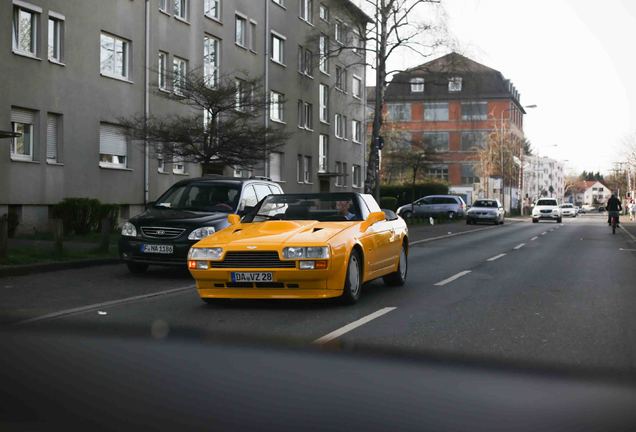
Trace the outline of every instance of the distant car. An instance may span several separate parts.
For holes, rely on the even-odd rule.
[[[541,220],[553,220],[558,223],[562,223],[562,216],[561,209],[558,204],[557,200],[553,198],[540,198],[535,204],[532,211],[532,219],[533,223],[537,223]]]
[[[583,205],[580,212],[583,213],[588,213],[594,211],[595,209],[593,206],[589,205]]]
[[[203,177],[180,181],[172,186],[141,214],[131,218],[123,224],[119,244],[119,254],[132,273],[142,273],[152,264],[185,266],[188,252],[193,244],[217,231],[228,226],[227,215],[231,213],[241,213],[256,206],[259,201],[270,194],[283,194],[282,188],[278,184],[265,178],[255,177],[246,179],[223,177]]]
[[[561,213],[563,217],[567,216],[572,217],[576,217],[577,213],[576,209],[573,204],[567,203],[560,205],[561,211]]]
[[[604,206],[599,206],[597,209],[598,212],[601,213],[606,211],[606,207]]]
[[[475,224],[479,222],[487,222],[497,224],[503,224],[505,219],[505,211],[499,200],[487,199],[481,199],[475,201],[470,209],[466,213],[466,224]]]
[[[577,216],[579,213],[583,213],[582,212],[581,209],[582,211],[581,207],[577,206],[574,206],[576,214]]]
[[[454,219],[465,215],[466,204],[461,197],[452,195],[432,195],[421,198],[410,204],[403,205],[397,209],[397,214],[406,219],[413,217],[432,217],[445,216],[450,219]]]

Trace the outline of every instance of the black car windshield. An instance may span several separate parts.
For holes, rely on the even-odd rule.
[[[497,208],[497,202],[495,201],[478,200],[474,203],[473,207],[492,208]]]
[[[315,220],[324,222],[329,221],[361,221],[362,217],[356,195],[348,193],[335,193],[331,194],[293,194],[271,195],[263,199],[256,208],[245,217],[243,222],[259,222],[269,220]]]
[[[157,200],[154,206],[156,208],[166,208],[180,210],[184,210],[208,212],[221,212],[230,213],[234,212],[237,207],[240,195],[240,185],[236,184],[210,183],[191,183],[173,187]]]
[[[555,200],[541,200],[537,202],[538,207],[539,206],[555,206],[557,205],[557,201]]]

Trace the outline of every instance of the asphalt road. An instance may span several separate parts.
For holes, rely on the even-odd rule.
[[[360,302],[353,306],[343,306],[333,301],[232,301],[212,306],[205,305],[197,297],[188,273],[155,268],[143,276],[130,276],[124,266],[107,266],[0,280],[0,289],[14,291],[22,284],[29,284],[29,292],[37,305],[37,294],[57,293],[53,299],[37,306],[24,306],[24,299],[14,296],[0,306],[0,319],[7,323],[27,317],[49,316],[20,326],[46,328],[69,324],[104,329],[140,328],[159,338],[175,329],[194,329],[232,337],[261,337],[298,344],[322,343],[348,348],[365,346],[547,364],[635,371],[636,367],[636,240],[621,230],[613,236],[602,215],[586,215],[557,224],[549,222],[509,224],[460,236],[413,245],[410,252],[408,282],[403,288],[386,287],[378,281],[365,285]],[[80,307],[59,317],[54,313],[70,308]],[[88,292],[93,305],[81,302]],[[114,298],[129,300],[99,305]]]

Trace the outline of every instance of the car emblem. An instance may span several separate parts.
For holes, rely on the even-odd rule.
[[[250,249],[255,249],[258,247],[256,246],[248,246],[245,248]]]
[[[156,233],[158,235],[163,235],[165,234],[165,230],[157,230]]]

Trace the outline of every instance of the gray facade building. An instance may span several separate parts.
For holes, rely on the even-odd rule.
[[[49,207],[67,197],[92,197],[104,203],[122,204],[121,218],[132,216],[177,180],[200,175],[200,166],[186,162],[157,160],[142,142],[129,142],[117,124],[119,118],[142,114],[156,115],[185,113],[186,108],[161,96],[161,92],[173,92],[171,77],[200,67],[206,73],[263,79],[267,93],[286,102],[273,103],[263,122],[283,122],[292,135],[280,153],[271,153],[263,164],[248,171],[245,167],[227,167],[225,174],[239,176],[266,175],[279,182],[286,192],[362,190],[365,150],[364,104],[365,90],[364,49],[356,49],[358,32],[368,21],[368,16],[347,0],[28,0],[6,0],[0,6],[0,98],[0,130],[21,132],[20,138],[0,140],[0,215],[10,211],[19,217],[18,231],[47,230]]]

